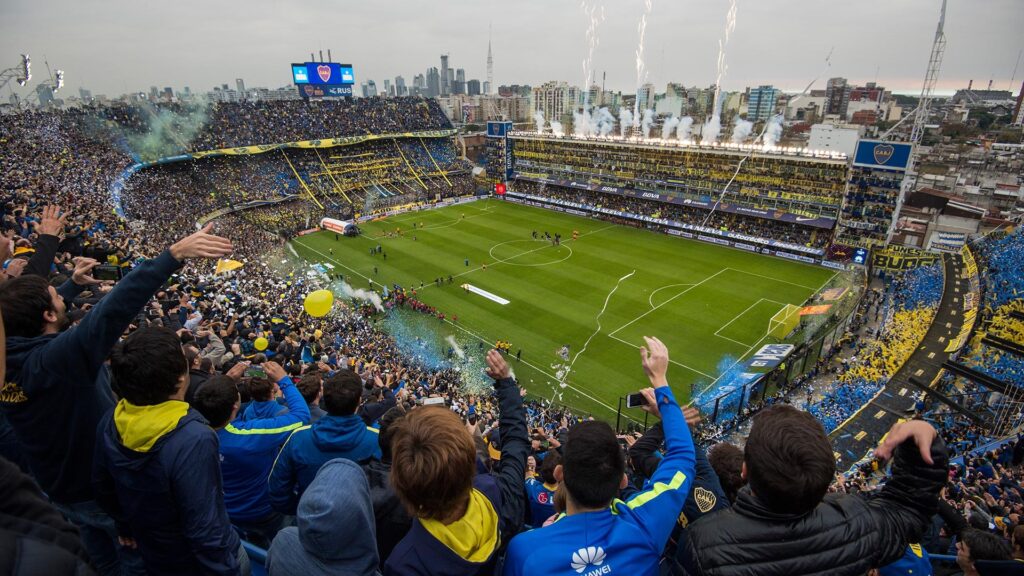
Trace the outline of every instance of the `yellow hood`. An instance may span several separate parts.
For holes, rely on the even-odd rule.
[[[479,563],[487,561],[500,544],[498,532],[498,515],[487,497],[477,490],[472,489],[466,513],[459,520],[447,525],[432,519],[420,519],[425,529],[459,556],[470,562]]]
[[[189,406],[185,402],[173,400],[154,405],[137,406],[130,403],[125,400],[121,400],[116,407],[114,413],[114,421],[122,443],[125,447],[138,452],[149,452],[159,439],[176,428],[179,422],[187,413]]]

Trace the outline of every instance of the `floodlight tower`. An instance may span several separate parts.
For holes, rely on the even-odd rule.
[[[9,68],[0,70],[0,90],[12,80],[16,80],[19,86],[24,86],[32,79],[31,70],[31,58],[26,54],[21,54],[22,61],[19,65]]]
[[[925,125],[928,119],[930,105],[942,62],[946,44],[944,33],[944,25],[947,1],[943,0],[941,10],[940,17],[935,35],[919,103],[916,112],[910,138],[911,144],[918,144],[923,136]]]

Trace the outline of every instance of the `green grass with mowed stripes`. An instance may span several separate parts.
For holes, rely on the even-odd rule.
[[[332,264],[356,288],[397,284],[417,290],[417,298],[459,321],[417,324],[418,335],[427,340],[457,335],[460,342],[510,340],[510,360],[520,382],[532,393],[555,400],[603,419],[613,419],[619,397],[646,386],[638,350],[644,335],[656,336],[667,344],[670,354],[669,380],[680,401],[715,384],[722,372],[774,338],[766,336],[770,318],[786,304],[801,304],[834,275],[823,268],[495,199],[489,199],[440,209],[410,213],[362,225],[363,236],[347,239],[325,231],[301,237],[291,243],[307,261]],[[575,362],[561,386],[556,372],[566,364],[556,351],[566,344]],[[510,301],[505,306],[460,287],[467,283]],[[562,246],[532,238],[532,231],[562,234]],[[453,275],[454,283],[435,287],[433,279]],[[369,253],[379,243],[388,257]],[[521,348],[523,360],[517,364],[512,356]],[[579,240],[571,240],[574,229],[580,232]],[[401,236],[386,236],[400,228]]]

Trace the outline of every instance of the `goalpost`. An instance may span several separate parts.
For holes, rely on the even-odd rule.
[[[792,304],[786,304],[780,311],[773,315],[769,322],[768,334],[780,340],[789,335],[800,323],[800,307]]]

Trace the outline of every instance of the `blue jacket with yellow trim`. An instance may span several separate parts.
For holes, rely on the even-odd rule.
[[[362,464],[373,458],[382,458],[378,440],[378,431],[365,425],[359,415],[337,416],[328,414],[312,425],[299,428],[289,436],[272,468],[269,479],[270,501],[273,508],[284,514],[295,514],[299,498],[312,481],[322,465],[331,459],[344,458]]]
[[[239,575],[237,556],[240,544],[239,537],[230,524],[222,495],[222,479],[218,456],[218,438],[202,416],[183,402],[171,401],[153,406],[133,406],[123,401],[101,422],[97,437],[93,475],[97,501],[115,520],[120,535],[134,538],[150,576]]]
[[[277,382],[283,394],[288,410],[284,415],[246,420],[239,418],[216,432],[220,441],[221,468],[224,482],[224,498],[229,516],[234,521],[259,521],[273,514],[269,496],[268,478],[280,448],[291,433],[309,421],[310,413],[303,397],[290,378],[286,376]]]
[[[606,510],[560,516],[552,525],[520,534],[511,540],[504,564],[503,576],[514,576],[538,574],[571,576],[609,573],[637,575],[657,575],[660,557],[686,499],[695,473],[695,448],[687,425],[670,389],[666,386],[654,389],[663,420],[666,449],[663,459],[652,477],[650,487],[637,493],[625,502],[617,500]]]

